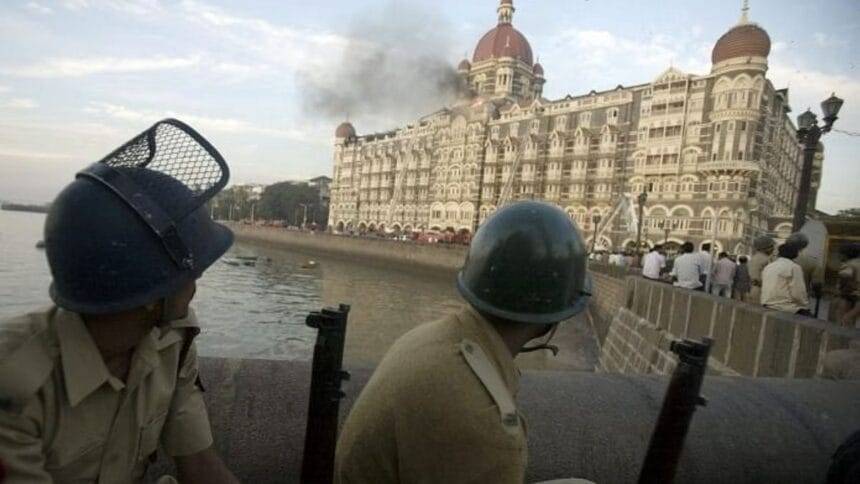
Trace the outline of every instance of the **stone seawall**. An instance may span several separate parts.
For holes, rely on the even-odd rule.
[[[601,348],[601,369],[611,372],[668,374],[675,368],[676,358],[667,350],[671,339],[710,337],[714,339],[710,362],[711,371],[721,374],[760,377],[809,378],[821,375],[823,358],[827,352],[846,348],[852,338],[860,338],[860,330],[843,328],[825,321],[768,310],[760,306],[718,297],[632,276],[621,278],[593,272],[598,292],[592,313]]]
[[[282,228],[255,226],[232,223],[228,225],[236,236],[237,240],[270,245],[280,248],[290,249],[309,254],[320,254],[336,258],[363,259],[377,263],[398,266],[407,266],[420,269],[451,272],[459,270],[465,258],[467,247],[459,245],[435,244],[422,244],[375,238],[359,238],[326,233],[289,230]]]
[[[696,411],[681,460],[676,483],[758,483],[763,482],[822,483],[834,451],[860,424],[860,408],[857,404],[860,382],[708,377],[702,391],[709,403]],[[638,475],[666,388],[667,379],[650,376],[548,371],[531,372],[524,372],[517,401],[528,422],[530,455],[526,482],[576,476],[602,483],[633,483]],[[202,358],[200,370],[217,449],[243,483],[299,483],[311,369],[309,362],[246,360]],[[341,418],[345,417],[372,371],[368,369],[345,368],[353,375],[343,386],[347,397],[341,406]],[[148,475],[152,477],[169,470],[163,459]]]

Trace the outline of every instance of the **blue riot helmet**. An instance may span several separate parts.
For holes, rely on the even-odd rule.
[[[46,220],[44,232],[45,248],[53,279],[49,292],[55,303],[64,309],[85,314],[106,314],[128,310],[162,300],[197,278],[231,246],[234,236],[228,228],[212,221],[205,204],[227,184],[229,169],[224,159],[212,145],[194,130],[180,121],[168,119],[157,123],[104,158],[79,172],[75,180],[60,193],[52,204]]]

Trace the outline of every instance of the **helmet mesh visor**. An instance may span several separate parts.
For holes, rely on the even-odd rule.
[[[169,206],[169,210],[176,220],[205,203],[226,185],[229,175],[227,165],[219,153],[201,136],[189,127],[175,120],[165,120],[156,124],[100,161],[114,168],[144,168],[167,175],[183,184],[192,194],[191,199],[171,200],[171,202],[181,202],[179,206]],[[154,199],[163,201],[172,197],[160,193],[165,187],[161,184],[155,182],[148,184],[144,180],[137,179],[143,189]]]

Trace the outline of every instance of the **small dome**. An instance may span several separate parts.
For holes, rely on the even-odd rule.
[[[541,64],[537,62],[534,66],[533,71],[534,75],[542,77],[544,76],[544,70]]]
[[[337,127],[335,134],[336,138],[352,138],[356,136],[356,131],[352,124],[348,122],[344,122]]]
[[[509,57],[518,59],[531,66],[533,62],[533,58],[531,46],[525,36],[508,23],[501,23],[484,35],[479,42],[475,50],[473,57],[473,64],[494,58]]]
[[[716,43],[712,52],[712,63],[716,64],[731,58],[755,56],[760,57],[768,57],[771,47],[771,41],[769,36],[766,31],[757,25],[752,23],[742,23],[737,25],[724,34]]]
[[[459,63],[458,68],[458,70],[463,71],[469,71],[471,68],[471,63],[467,60],[469,59],[464,59]]]

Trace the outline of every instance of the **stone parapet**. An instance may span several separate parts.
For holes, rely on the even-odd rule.
[[[599,332],[601,347],[601,365],[604,370],[626,373],[650,373],[665,374],[674,370],[675,358],[668,350],[668,340],[684,338],[700,339],[706,336],[714,340],[710,361],[711,371],[725,375],[740,375],[758,377],[810,378],[821,374],[824,355],[830,351],[847,348],[851,338],[860,338],[860,330],[843,328],[825,321],[769,310],[759,306],[679,288],[638,277],[617,278],[593,275],[600,283],[591,307],[594,320],[603,322],[594,326],[606,329]]]

